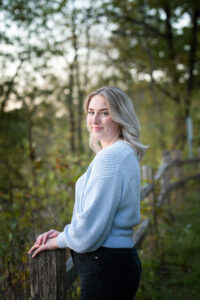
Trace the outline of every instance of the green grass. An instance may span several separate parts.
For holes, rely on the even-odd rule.
[[[135,300],[188,300],[190,299],[195,300],[200,299],[200,213],[200,193],[192,191],[192,188],[187,188],[187,194],[184,190],[184,197],[179,193],[173,195],[171,202],[171,210],[173,213],[173,217],[169,217],[166,206],[162,213],[162,216],[159,220],[159,232],[156,239],[154,234],[147,235],[140,252],[140,257],[142,262],[143,268],[141,284]]]

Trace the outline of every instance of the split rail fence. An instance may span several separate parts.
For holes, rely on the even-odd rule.
[[[164,202],[168,204],[170,210],[170,195],[173,190],[179,189],[183,189],[186,183],[192,180],[200,180],[200,149],[198,149],[198,157],[190,159],[182,159],[182,155],[180,150],[168,151],[163,151],[162,164],[155,174],[149,166],[142,166],[142,179],[146,182],[141,189],[141,201],[148,201],[151,208],[151,212],[147,218],[143,219],[134,235],[135,246],[139,249],[141,248],[142,242],[151,224],[157,226],[157,216],[158,208],[161,207]],[[66,261],[66,248],[53,251],[46,251],[41,253],[33,259],[29,258],[30,273],[31,293],[31,300],[67,300],[67,290],[76,279],[78,276],[74,267],[71,257]]]

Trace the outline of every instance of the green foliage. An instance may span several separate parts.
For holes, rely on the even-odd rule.
[[[78,278],[69,288],[67,291],[67,297],[71,300],[79,300],[80,298],[80,281]]]
[[[0,296],[10,300],[14,295],[22,299],[28,299],[30,292],[29,277],[27,263],[27,252],[35,240],[38,234],[53,228],[61,231],[65,225],[70,222],[75,198],[75,183],[78,177],[85,171],[90,160],[91,159],[87,153],[82,154],[78,153],[71,154],[69,149],[68,140],[68,132],[62,129],[64,123],[67,129],[66,121],[58,119],[52,114],[52,107],[48,105],[41,105],[40,110],[32,111],[14,110],[3,115],[1,120],[0,141],[0,152],[1,156],[0,171],[0,224],[0,252],[1,262],[0,271],[1,275],[0,280]],[[45,115],[41,120],[40,113],[45,110]]]
[[[166,214],[166,218],[161,218],[159,224],[158,246],[155,249],[155,236],[149,235],[144,242],[140,255],[143,267],[142,280],[141,285],[136,297],[136,300],[156,300],[161,299],[165,300],[177,298],[177,300],[181,299],[190,299],[198,300],[200,291],[199,284],[200,272],[198,267],[200,263],[199,254],[200,241],[199,200],[199,194],[190,189],[187,193],[187,197],[178,200],[177,194],[173,201],[173,207],[175,216],[173,221],[168,222],[169,218]]]
[[[4,190],[8,190],[11,184],[14,176],[16,180],[16,185],[20,185],[23,186],[22,166],[25,162],[26,158],[26,154],[21,150],[24,149],[25,151],[26,137],[28,129],[27,123],[29,116],[28,112],[21,110],[23,111],[12,111],[3,116],[1,120],[0,133],[0,154],[1,160],[0,164],[1,178],[1,186]]]

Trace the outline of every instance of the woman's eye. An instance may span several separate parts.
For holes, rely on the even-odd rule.
[[[108,116],[109,114],[109,112],[100,112],[99,115],[102,116]],[[88,111],[88,115],[95,115],[95,112],[91,111]]]
[[[104,116],[108,116],[110,114],[107,112],[102,112],[101,114]]]

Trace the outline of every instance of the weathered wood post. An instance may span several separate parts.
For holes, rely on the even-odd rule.
[[[157,232],[157,219],[156,202],[156,197],[154,188],[154,186],[152,191],[147,197],[151,206],[152,215],[153,217],[153,222],[154,228]],[[143,165],[145,166],[142,166],[142,179],[148,183],[154,185],[154,179],[153,172],[152,168],[147,165]]]
[[[173,150],[172,152],[172,156],[173,160],[176,160],[177,161],[177,163],[173,168],[173,172],[174,176],[178,179],[176,180],[182,180],[183,176],[183,171],[182,164],[181,166],[178,162],[179,161],[182,159],[182,151],[180,150]]]
[[[161,184],[161,193],[166,193],[169,187],[170,183],[170,169],[166,170],[162,177]],[[162,154],[162,158],[163,164],[169,164],[171,161],[171,156],[169,151],[165,150]],[[170,215],[171,215],[171,210],[170,195],[166,195],[165,201],[167,201]]]
[[[172,170],[173,170],[174,177],[175,177],[177,181],[179,181],[183,179],[183,168],[182,164],[179,164],[179,160],[180,162],[182,158],[182,151],[180,150],[173,150],[172,152],[172,156],[173,160],[177,161],[177,163],[175,165]],[[178,190],[178,195],[181,197],[183,197],[183,188],[181,188],[181,193],[179,193],[179,192]]]
[[[31,300],[67,300],[66,292],[67,288],[66,283],[66,249],[56,249],[58,250],[46,251],[40,253],[34,258],[29,257],[30,274],[31,292]]]
[[[197,151],[198,158],[200,158],[200,146],[199,148],[198,146]],[[198,163],[198,168],[200,171],[200,163]]]

